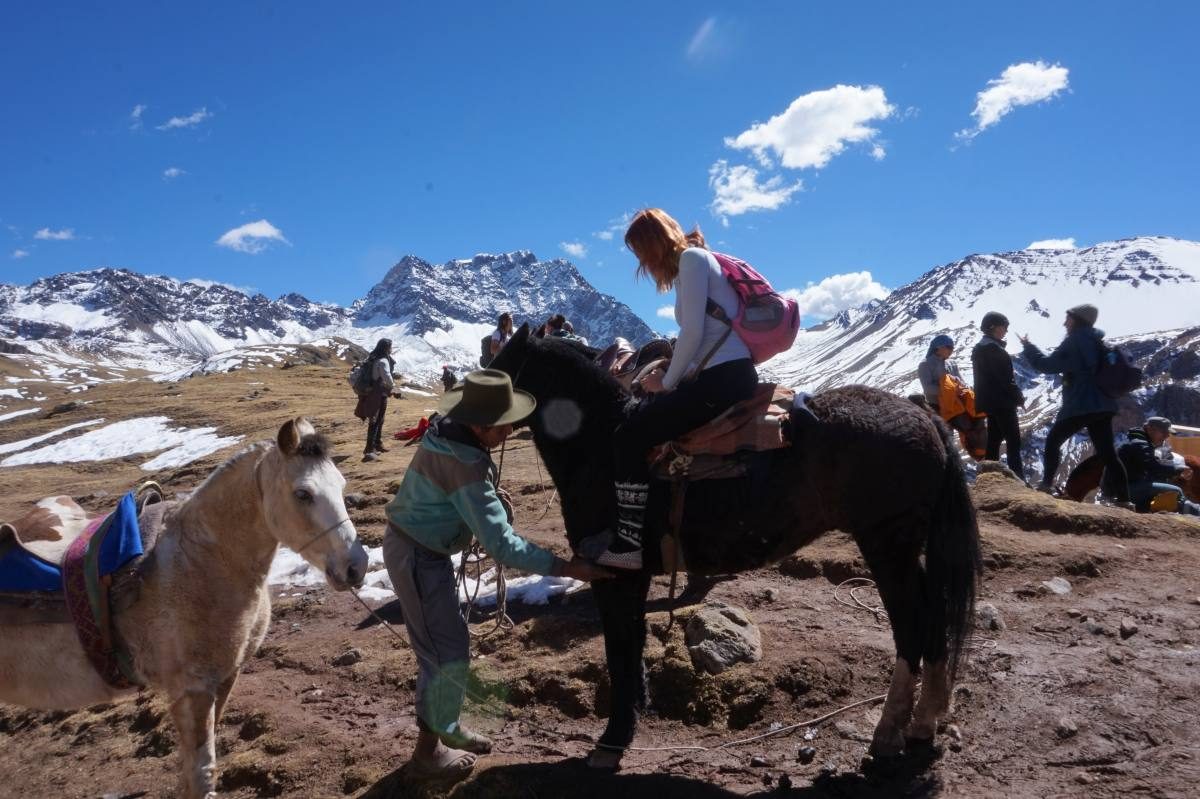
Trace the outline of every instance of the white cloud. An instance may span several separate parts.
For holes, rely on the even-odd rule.
[[[691,38],[686,50],[686,54],[689,60],[698,61],[702,59],[711,51],[715,44],[716,22],[716,17],[708,17],[701,24]]]
[[[613,219],[609,220],[607,227],[602,230],[591,234],[596,238],[603,241],[610,241],[614,239],[618,233],[623,235],[634,215],[630,212],[625,212],[620,216]]]
[[[155,127],[158,130],[168,130],[182,128],[188,128],[196,126],[213,116],[206,107],[202,107],[186,117],[173,117],[163,124]]]
[[[1072,237],[1067,238],[1040,240],[1031,243],[1025,248],[1031,250],[1049,250],[1076,249],[1076,240]]]
[[[875,140],[879,131],[866,123],[889,118],[896,108],[888,103],[884,90],[877,86],[854,86],[838,85],[829,89],[811,92],[795,99],[784,112],[737,135],[725,139],[725,145],[733,149],[750,150],[763,166],[771,167],[771,156],[778,158],[782,166],[796,169],[825,167],[833,157],[843,152],[847,144],[870,143],[872,157],[883,158],[885,148]]]
[[[560,242],[560,248],[567,254],[576,258],[586,258],[587,254],[587,248],[583,243],[577,242],[564,242]]]
[[[675,309],[674,305],[667,305],[658,308],[656,311],[656,316],[660,318],[667,319],[674,321],[675,319]]]
[[[221,235],[216,244],[236,251],[251,254],[256,254],[264,250],[273,241],[291,245],[281,231],[266,220],[262,219],[232,229]]]
[[[972,114],[976,121],[975,127],[962,130],[955,134],[957,138],[967,140],[972,139],[987,128],[997,123],[1015,108],[1033,104],[1051,99],[1069,87],[1068,77],[1069,70],[1059,64],[1050,65],[1042,61],[1013,64],[1007,67],[998,78],[989,81],[987,88],[977,94],[975,107]]]
[[[186,174],[188,173],[184,170],[177,167],[170,167],[163,171],[162,175],[163,179],[168,181]]]
[[[780,292],[785,296],[795,299],[798,303],[801,315],[827,319],[846,309],[857,307],[869,301],[886,297],[889,293],[888,289],[876,281],[868,270],[829,276],[817,283],[810,282],[805,289],[791,289]]]
[[[74,230],[69,228],[56,231],[50,230],[47,226],[34,233],[34,238],[40,240],[51,240],[58,241],[71,240],[75,238]]]
[[[774,210],[788,202],[790,196],[802,188],[802,181],[797,181],[793,184],[785,185],[782,176],[774,176],[764,182],[759,182],[757,170],[752,167],[741,165],[730,166],[726,160],[719,160],[709,169],[709,186],[714,190],[714,199],[709,208],[720,217],[735,216],[751,211]]]
[[[143,126],[142,117],[147,107],[145,104],[137,104],[132,110],[129,117],[130,119],[130,130],[140,130]]]
[[[31,254],[26,250],[18,248],[13,251],[10,258],[19,260],[29,256]]]

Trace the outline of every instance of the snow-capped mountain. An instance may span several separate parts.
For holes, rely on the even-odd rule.
[[[916,370],[933,336],[946,332],[956,341],[955,360],[968,384],[973,378],[969,351],[980,338],[978,324],[987,311],[1000,311],[1010,318],[1009,351],[1016,357],[1022,349],[1016,336],[1023,334],[1048,353],[1062,339],[1065,310],[1085,302],[1100,308],[1097,324],[1110,340],[1127,347],[1147,375],[1147,385],[1127,401],[1119,424],[1135,425],[1143,414],[1161,412],[1184,424],[1200,425],[1200,243],[1161,237],[1138,237],[1072,250],[1030,250],[970,256],[934,269],[880,301],[841,314],[821,325],[802,331],[792,349],[766,364],[766,370],[780,381],[812,391],[859,382],[903,394],[920,393]],[[1020,357],[1015,358],[1019,380],[1028,400],[1022,419],[1035,451],[1060,404],[1058,378],[1035,374]]]
[[[109,268],[55,275],[26,286],[0,285],[0,350],[12,358],[68,371],[81,387],[91,380],[122,379],[129,370],[149,371],[164,379],[178,379],[194,373],[233,369],[241,363],[286,362],[297,345],[310,344],[345,353],[350,343],[369,348],[382,336],[394,340],[398,368],[410,375],[433,375],[447,362],[470,369],[478,357],[480,338],[491,330],[500,311],[511,311],[517,321],[543,322],[553,312],[564,312],[581,334],[601,342],[620,335],[642,343],[654,334],[627,306],[595,290],[567,260],[538,261],[528,250],[499,255],[481,255],[436,266],[407,255],[364,297],[347,308],[313,302],[293,292],[274,300],[205,281],[184,281]]]
[[[565,314],[579,334],[597,342],[610,342],[618,335],[642,344],[655,336],[648,326],[625,305],[591,287],[570,261],[563,259],[540,261],[528,250],[498,255],[482,254],[436,266],[412,255],[403,257],[367,295],[355,312],[356,324],[366,326],[407,321],[410,334],[417,335],[448,327],[455,322],[494,324],[499,312],[511,311],[518,326],[524,319],[539,324],[554,311]]]

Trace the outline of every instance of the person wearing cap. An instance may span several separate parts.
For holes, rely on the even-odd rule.
[[[1156,415],[1147,419],[1141,427],[1128,430],[1127,441],[1120,447],[1118,454],[1127,469],[1131,498],[1138,510],[1144,512],[1149,511],[1151,501],[1160,494],[1175,494],[1178,512],[1200,516],[1200,506],[1185,499],[1182,489],[1169,481],[1174,480],[1191,481],[1192,475],[1191,470],[1184,466],[1168,463],[1159,457],[1157,450],[1164,445],[1173,431],[1170,419]]]
[[[581,559],[564,560],[516,534],[496,485],[498,471],[488,452],[509,437],[515,424],[535,410],[536,400],[526,392],[514,390],[508,374],[487,368],[467,374],[460,385],[445,393],[395,496],[386,507],[388,523],[383,542],[384,561],[400,606],[418,666],[415,702],[419,733],[408,769],[416,777],[459,778],[471,772],[477,755],[491,751],[491,740],[458,722],[468,677],[469,633],[461,616],[451,555],[466,550],[474,537],[497,563],[537,574],[570,577],[587,581],[609,576],[607,571]]]
[[[934,337],[931,341],[924,359],[918,366],[918,376],[925,399],[935,410],[939,409],[939,399],[942,377],[948,374],[961,382],[961,377],[957,366],[950,358],[954,349],[954,341],[949,335],[941,334]]]
[[[1104,492],[1107,501],[1132,510],[1125,467],[1116,452],[1112,424],[1118,409],[1116,400],[1104,393],[1097,384],[1095,377],[1100,362],[1103,331],[1095,328],[1099,310],[1089,303],[1068,309],[1063,325],[1068,333],[1053,353],[1046,355],[1025,336],[1020,336],[1024,356],[1033,368],[1043,374],[1062,374],[1063,404],[1046,437],[1043,461],[1043,475],[1038,490],[1050,493],[1061,459],[1061,446],[1072,436],[1085,428],[1097,454],[1105,463]]]
[[[985,459],[998,461],[1001,444],[1005,444],[1007,465],[1019,480],[1025,480],[1021,452],[1021,435],[1017,411],[1018,407],[1024,407],[1025,399],[1015,380],[1012,358],[1007,351],[1006,336],[1009,324],[1007,317],[998,312],[988,312],[983,318],[980,327],[983,336],[973,349],[971,356],[973,368],[976,409],[987,415],[987,439]]]

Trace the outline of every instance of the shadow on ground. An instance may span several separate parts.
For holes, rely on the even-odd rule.
[[[776,797],[798,799],[890,799],[897,797],[924,798],[938,796],[941,791],[940,780],[926,769],[927,763],[915,762],[895,768],[886,776],[865,776],[861,774],[821,775],[807,785],[780,789],[776,778],[771,787],[748,794],[729,790],[692,778],[667,774],[608,774],[589,769],[581,759],[572,758],[555,762],[529,763],[500,762],[475,773],[469,781],[454,785],[409,782],[401,768],[389,774],[361,795],[360,799],[545,799],[561,797],[577,799],[726,799],[745,796]]]

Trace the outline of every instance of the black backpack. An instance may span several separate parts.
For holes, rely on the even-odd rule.
[[[492,334],[490,333],[481,339],[481,356],[479,361],[481,368],[487,368],[492,360],[493,356],[491,350]]]
[[[355,365],[351,370],[348,376],[348,380],[356,395],[363,397],[370,393],[374,384],[373,373],[376,359],[368,359]]]
[[[1095,377],[1096,383],[1101,392],[1113,399],[1119,398],[1140,387],[1144,379],[1143,370],[1133,365],[1131,357],[1124,348],[1110,346],[1102,341],[1099,341],[1100,357]]]

